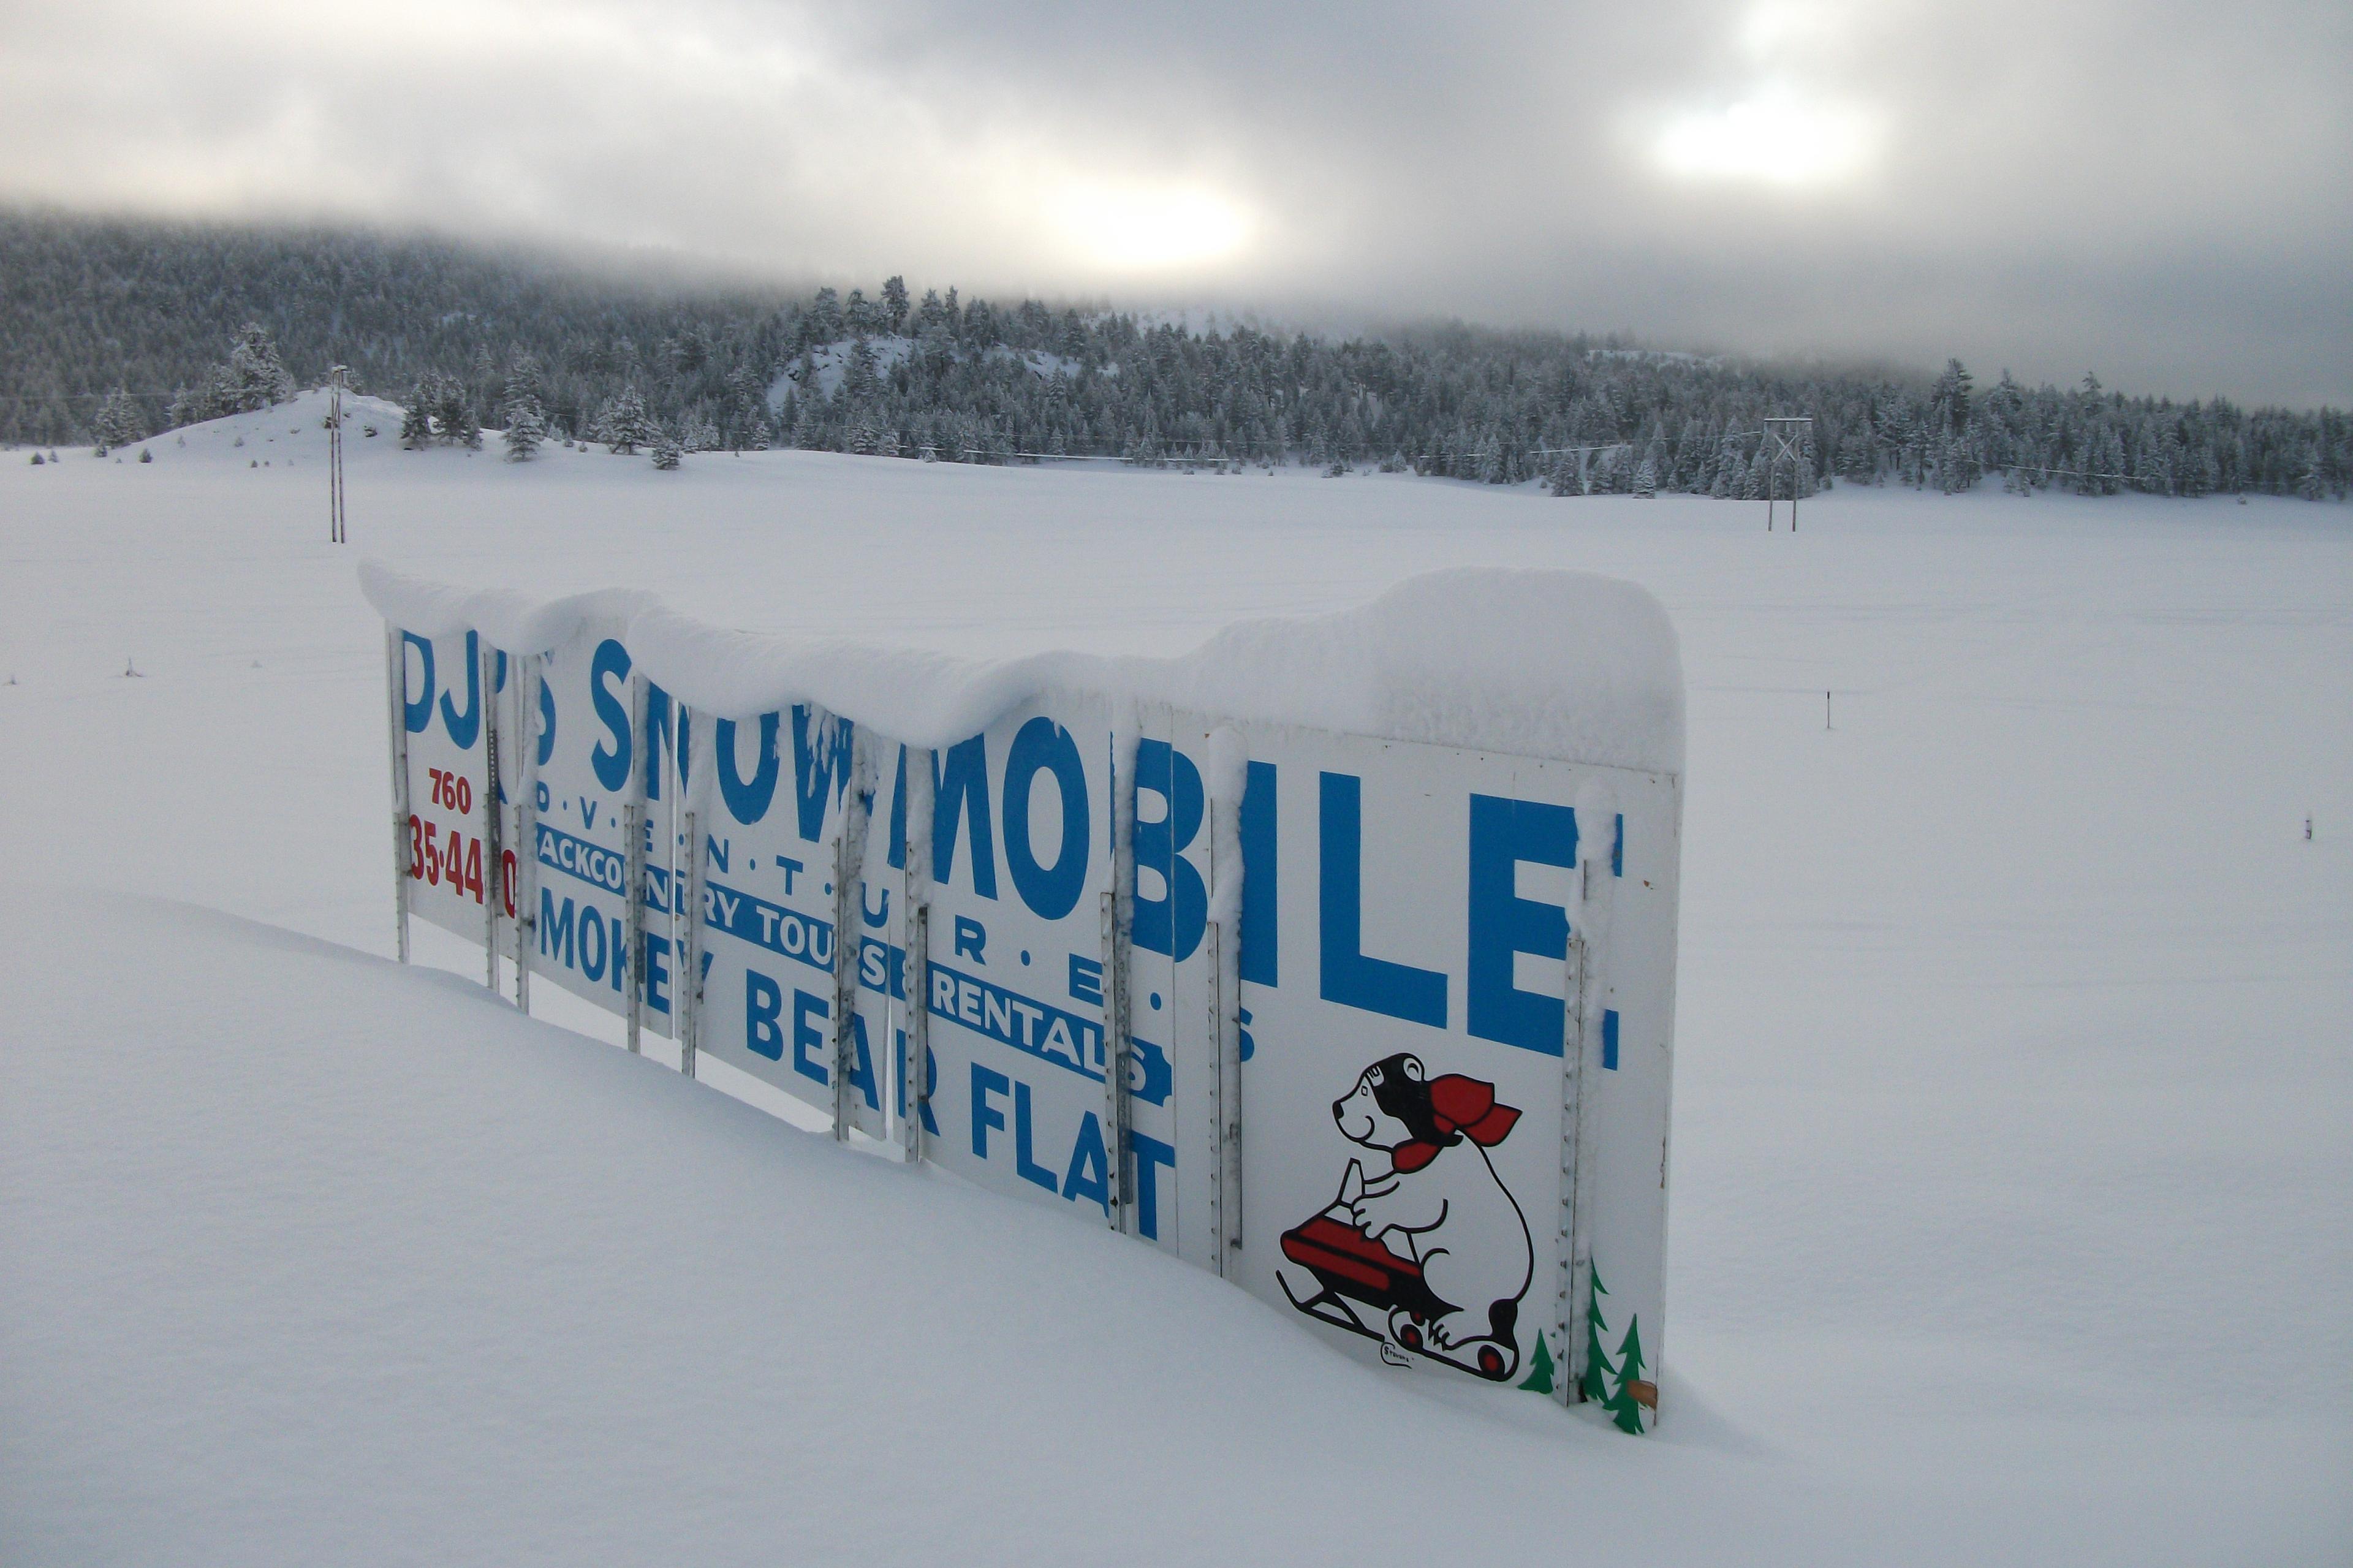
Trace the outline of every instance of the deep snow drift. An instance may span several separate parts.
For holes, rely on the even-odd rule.
[[[1407,479],[976,469],[791,453],[690,458],[683,471],[556,449],[533,465],[353,441],[351,549],[327,547],[317,413],[301,405],[154,441],[157,461],[0,465],[0,851],[12,876],[0,1043],[0,1557],[11,1562],[1458,1561],[2307,1563],[2353,1552],[2353,533],[2343,508],[1838,492],[1806,504],[1803,533],[1764,535],[1760,509],[1693,500],[1577,502]],[[813,1139],[603,1043],[519,1017],[460,977],[384,963],[390,942],[380,626],[353,580],[363,553],[423,577],[555,593],[638,584],[687,614],[765,635],[903,646],[963,659],[1179,654],[1237,619],[1346,610],[1437,566],[1570,566],[1641,582],[1674,616],[1690,694],[1668,1384],[1657,1436],[1626,1440],[1526,1395],[1388,1379],[1326,1352],[1269,1309],[1142,1247]],[[423,931],[421,956],[476,974],[465,949]],[[610,1040],[612,1028],[554,998],[543,1012]]]

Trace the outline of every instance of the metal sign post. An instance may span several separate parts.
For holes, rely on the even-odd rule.
[[[1115,747],[1111,784],[1112,804],[1111,887],[1101,894],[1100,949],[1104,1066],[1104,1135],[1109,1158],[1107,1218],[1111,1229],[1130,1231],[1134,1180],[1130,1134],[1129,1071],[1132,1026],[1130,981],[1134,877],[1134,746]]]
[[[1560,1398],[1570,1405],[1582,1399],[1589,1359],[1584,1338],[1577,1331],[1591,1309],[1590,1242],[1581,1212],[1591,1202],[1588,1184],[1584,1178],[1590,1161],[1583,1111],[1588,1099],[1585,1063],[1584,994],[1586,980],[1586,948],[1581,933],[1570,933],[1565,959],[1563,1014],[1562,1133],[1560,1194],[1556,1245],[1558,1274],[1554,1326],[1563,1350]]]
[[[398,963],[409,963],[410,883],[413,867],[409,823],[411,816],[408,786],[406,637],[400,629],[387,623],[385,634],[389,751],[392,789],[392,827],[395,851],[396,946]]]
[[[624,917],[626,924],[625,962],[627,1049],[639,1055],[646,994],[644,960],[647,868],[646,840],[648,810],[644,749],[651,744],[648,719],[649,700],[649,682],[641,673],[630,676],[633,744],[623,815],[625,837]]]
[[[932,1086],[928,1081],[929,948],[934,753],[927,749],[910,748],[905,752],[907,788],[902,899],[904,945],[902,1052],[899,1067],[903,1096],[901,1121],[903,1157],[911,1163],[923,1159]]]
[[[516,740],[521,780],[517,798],[517,868],[514,879],[515,996],[517,1007],[528,1016],[531,1006],[530,982],[539,929],[537,900],[539,767],[537,733],[543,674],[542,656],[533,655],[521,659],[515,670]]]
[[[861,954],[860,928],[863,913],[861,886],[870,813],[871,762],[870,744],[864,730],[854,730],[851,738],[851,761],[835,845],[834,873],[833,1118],[834,1138],[846,1142],[851,1127],[850,1094],[857,1071],[857,1010]],[[828,722],[846,725],[849,721],[834,718]]]
[[[690,1079],[697,1077],[696,1043],[702,996],[701,957],[704,879],[699,812],[688,811],[683,814],[683,827],[690,858],[684,874],[686,897],[681,900],[676,895],[679,873],[673,871],[673,907],[682,901],[687,911],[683,940],[678,944],[682,972],[673,983],[674,1028],[680,1048],[680,1071]]]
[[[506,892],[502,851],[501,778],[499,765],[500,725],[495,674],[503,657],[485,640],[479,644],[478,670],[483,755],[480,837],[486,874],[482,879],[486,986],[495,994],[500,989],[500,964],[498,934],[500,910]]]

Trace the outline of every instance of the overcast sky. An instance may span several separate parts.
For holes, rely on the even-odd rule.
[[[0,195],[113,211],[352,217],[541,241],[665,247],[786,277],[1079,294],[1134,305],[1251,306],[1279,321],[1339,324],[1429,317],[1627,331],[1664,345],[1932,364],[1957,353],[1977,370],[2153,391],[2353,405],[2353,6],[2345,0],[1635,0],[1454,5],[882,0],[841,6],[730,0],[229,0],[0,2]]]

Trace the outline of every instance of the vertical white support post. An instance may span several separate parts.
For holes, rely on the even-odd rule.
[[[501,730],[498,719],[499,702],[493,681],[499,655],[485,638],[477,645],[481,741],[483,748],[480,837],[485,864],[482,892],[486,987],[495,994],[501,989],[498,943],[499,912],[503,895],[501,817],[499,804],[501,775],[498,757]]]
[[[1238,1018],[1234,1013],[1237,986],[1235,945],[1224,921],[1213,920],[1205,924],[1203,953],[1208,968],[1208,1039],[1215,1057],[1213,1107],[1207,1155],[1211,1160],[1214,1232],[1218,1244],[1217,1269],[1222,1278],[1239,1274],[1242,1242],[1241,1102]]]
[[[851,763],[835,843],[834,868],[835,927],[832,1078],[834,1110],[833,1131],[837,1141],[847,1142],[851,1124],[850,1097],[856,1064],[856,1009],[863,909],[861,887],[871,791],[869,745],[864,729],[851,726]],[[835,715],[828,722],[848,726],[850,721]]]
[[[650,738],[649,731],[649,681],[640,672],[631,676],[631,727],[630,773],[625,786],[624,829],[626,837],[624,893],[626,931],[627,1047],[632,1054],[640,1054],[644,1002],[644,912],[647,873],[646,834],[647,815],[646,763]]]
[[[1110,784],[1112,839],[1109,861],[1112,886],[1102,893],[1100,941],[1105,1095],[1103,1122],[1109,1165],[1108,1226],[1124,1234],[1133,1234],[1134,1162],[1130,1133],[1129,1062],[1132,1053],[1131,977],[1134,868],[1133,833],[1134,801],[1134,773],[1137,725],[1132,711],[1114,718]]]
[[[1590,1165],[1590,1141],[1586,1135],[1587,1074],[1584,1005],[1586,948],[1581,931],[1571,931],[1564,964],[1564,1005],[1561,1174],[1556,1233],[1557,1280],[1554,1328],[1561,1342],[1563,1380],[1558,1394],[1565,1405],[1579,1402],[1588,1362],[1583,1329],[1591,1303],[1590,1241],[1584,1213],[1591,1199],[1585,1175]]]
[[[898,1067],[906,1100],[901,1128],[903,1158],[910,1163],[921,1161],[926,1153],[925,1117],[932,1089],[928,1075],[929,955],[929,902],[931,891],[934,777],[933,751],[910,747],[905,752],[907,772],[902,911],[905,951],[902,982],[905,992],[902,1054]]]
[[[705,877],[704,843],[698,797],[690,795],[688,782],[693,773],[691,750],[693,728],[687,709],[681,703],[675,710],[676,743],[672,750],[672,814],[680,826],[673,838],[670,900],[674,962],[679,965],[672,985],[673,1033],[679,1047],[680,1072],[691,1079],[698,1075],[699,1033],[703,998],[702,968]]]
[[[673,949],[680,955],[681,972],[673,980],[673,1031],[679,1042],[681,1072],[691,1079],[697,1076],[698,1037],[702,998],[702,915],[704,879],[702,844],[699,812],[686,811],[682,817],[688,860],[684,871],[684,898],[678,897],[679,873],[673,872],[673,907],[682,905],[686,911],[683,937]]]
[[[516,817],[517,828],[515,896],[515,999],[518,1008],[527,1015],[531,1008],[530,982],[538,936],[537,887],[538,874],[537,817],[539,696],[543,677],[542,656],[524,657],[513,668],[517,716],[514,727],[520,779]]]
[[[1130,1055],[1128,931],[1121,918],[1122,903],[1116,890],[1104,890],[1100,899],[1104,1089],[1103,1125],[1110,1166],[1108,1223],[1114,1230],[1127,1231],[1130,1191],[1128,1062]]]
[[[396,954],[399,963],[406,963],[410,960],[409,921],[412,862],[408,819],[411,814],[408,783],[405,640],[402,629],[386,622],[385,632],[389,753],[392,792],[393,862],[396,879]]]

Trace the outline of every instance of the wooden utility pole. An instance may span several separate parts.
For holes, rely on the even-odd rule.
[[[329,458],[331,517],[331,542],[339,544],[347,542],[344,495],[343,440],[343,397],[345,381],[345,367],[338,364],[331,368],[330,378]]]

